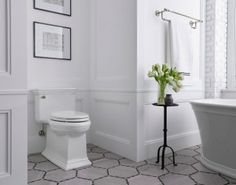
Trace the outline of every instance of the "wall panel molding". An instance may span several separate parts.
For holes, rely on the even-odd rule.
[[[0,34],[2,30],[3,36],[1,34],[0,37],[6,38],[2,40],[1,41],[1,42],[5,40],[5,41],[2,46],[0,46],[1,49],[2,47],[2,51],[5,52],[5,56],[1,56],[4,58],[1,58],[1,62],[3,62],[4,63],[0,65],[0,76],[12,75],[11,74],[11,0],[5,0],[1,2],[1,4],[4,3],[2,7],[0,7],[4,13],[5,17],[3,16],[1,21],[0,19],[0,23],[4,24],[5,25],[0,25],[1,27]]]
[[[120,100],[110,99],[94,98],[95,102],[98,103],[102,103],[117,104],[129,106],[130,105],[130,101]]]
[[[7,177],[5,176],[10,176],[12,172],[12,158],[11,154],[12,142],[12,111],[10,110],[0,110],[0,178]]]

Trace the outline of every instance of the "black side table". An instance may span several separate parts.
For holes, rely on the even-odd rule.
[[[165,152],[166,148],[168,148],[172,151],[173,163],[174,166],[178,166],[177,165],[175,162],[175,153],[173,149],[169,146],[167,144],[167,107],[173,107],[178,106],[178,104],[164,105],[160,105],[156,103],[151,104],[154,106],[160,106],[164,108],[164,126],[163,130],[164,136],[163,136],[164,138],[163,145],[158,148],[157,153],[157,159],[156,163],[159,163],[160,154],[161,148],[163,148],[162,151],[162,162],[161,169],[164,169],[165,165]]]

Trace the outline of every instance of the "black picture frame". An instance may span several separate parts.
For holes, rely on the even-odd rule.
[[[70,10],[69,13],[63,13],[59,12],[44,8],[37,7],[37,3],[35,2],[38,0],[33,0],[33,8],[37,10],[43,11],[51,13],[53,13],[66,16],[72,16],[72,0],[68,0],[69,4],[71,4],[69,6]]]
[[[63,26],[52,24],[40,22],[34,21],[33,24],[33,56],[34,58],[51,59],[62,60],[66,60],[71,61],[72,59],[72,29],[69,27]],[[69,38],[66,38],[68,39],[67,42],[69,42],[68,46],[70,47],[65,49],[69,50],[69,56],[67,57],[57,57],[48,55],[39,55],[37,51],[38,51],[37,40],[38,39],[37,36],[36,31],[37,33],[37,25],[42,25],[51,28],[57,28],[64,29],[68,31],[69,31]],[[65,40],[64,36],[63,34],[63,40],[64,38]],[[63,41],[64,44],[64,40]]]

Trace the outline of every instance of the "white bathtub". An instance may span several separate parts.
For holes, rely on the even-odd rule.
[[[201,100],[190,101],[195,114],[198,124],[200,132],[202,143],[202,152],[201,159],[203,164],[209,168],[231,177],[236,178],[236,99],[205,99]]]

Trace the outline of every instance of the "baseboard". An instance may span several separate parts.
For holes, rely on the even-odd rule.
[[[199,131],[190,131],[192,132],[188,132],[170,136],[168,136],[168,145],[172,147],[175,151],[190,147],[196,145],[200,144],[201,142]],[[163,139],[161,138],[162,139],[150,140],[146,141],[145,144],[146,153],[144,161],[145,159],[149,159],[155,157],[156,157],[157,148],[163,144]],[[167,150],[166,150],[167,153],[171,151]]]
[[[204,165],[208,168],[212,170],[216,171],[230,177],[235,178],[236,178],[236,169],[233,169],[220,164],[219,164],[207,159],[207,158],[202,155],[201,157],[201,161],[203,165]]]
[[[136,155],[135,144],[132,144],[130,140],[122,138],[98,131],[96,131],[91,134],[92,136],[92,143],[109,151],[111,151],[122,156],[132,160],[136,160]]]
[[[131,142],[127,139],[124,139],[119,137],[104,133],[100,131],[96,131],[95,134],[102,137],[109,139],[122,144],[129,145],[130,143]]]

